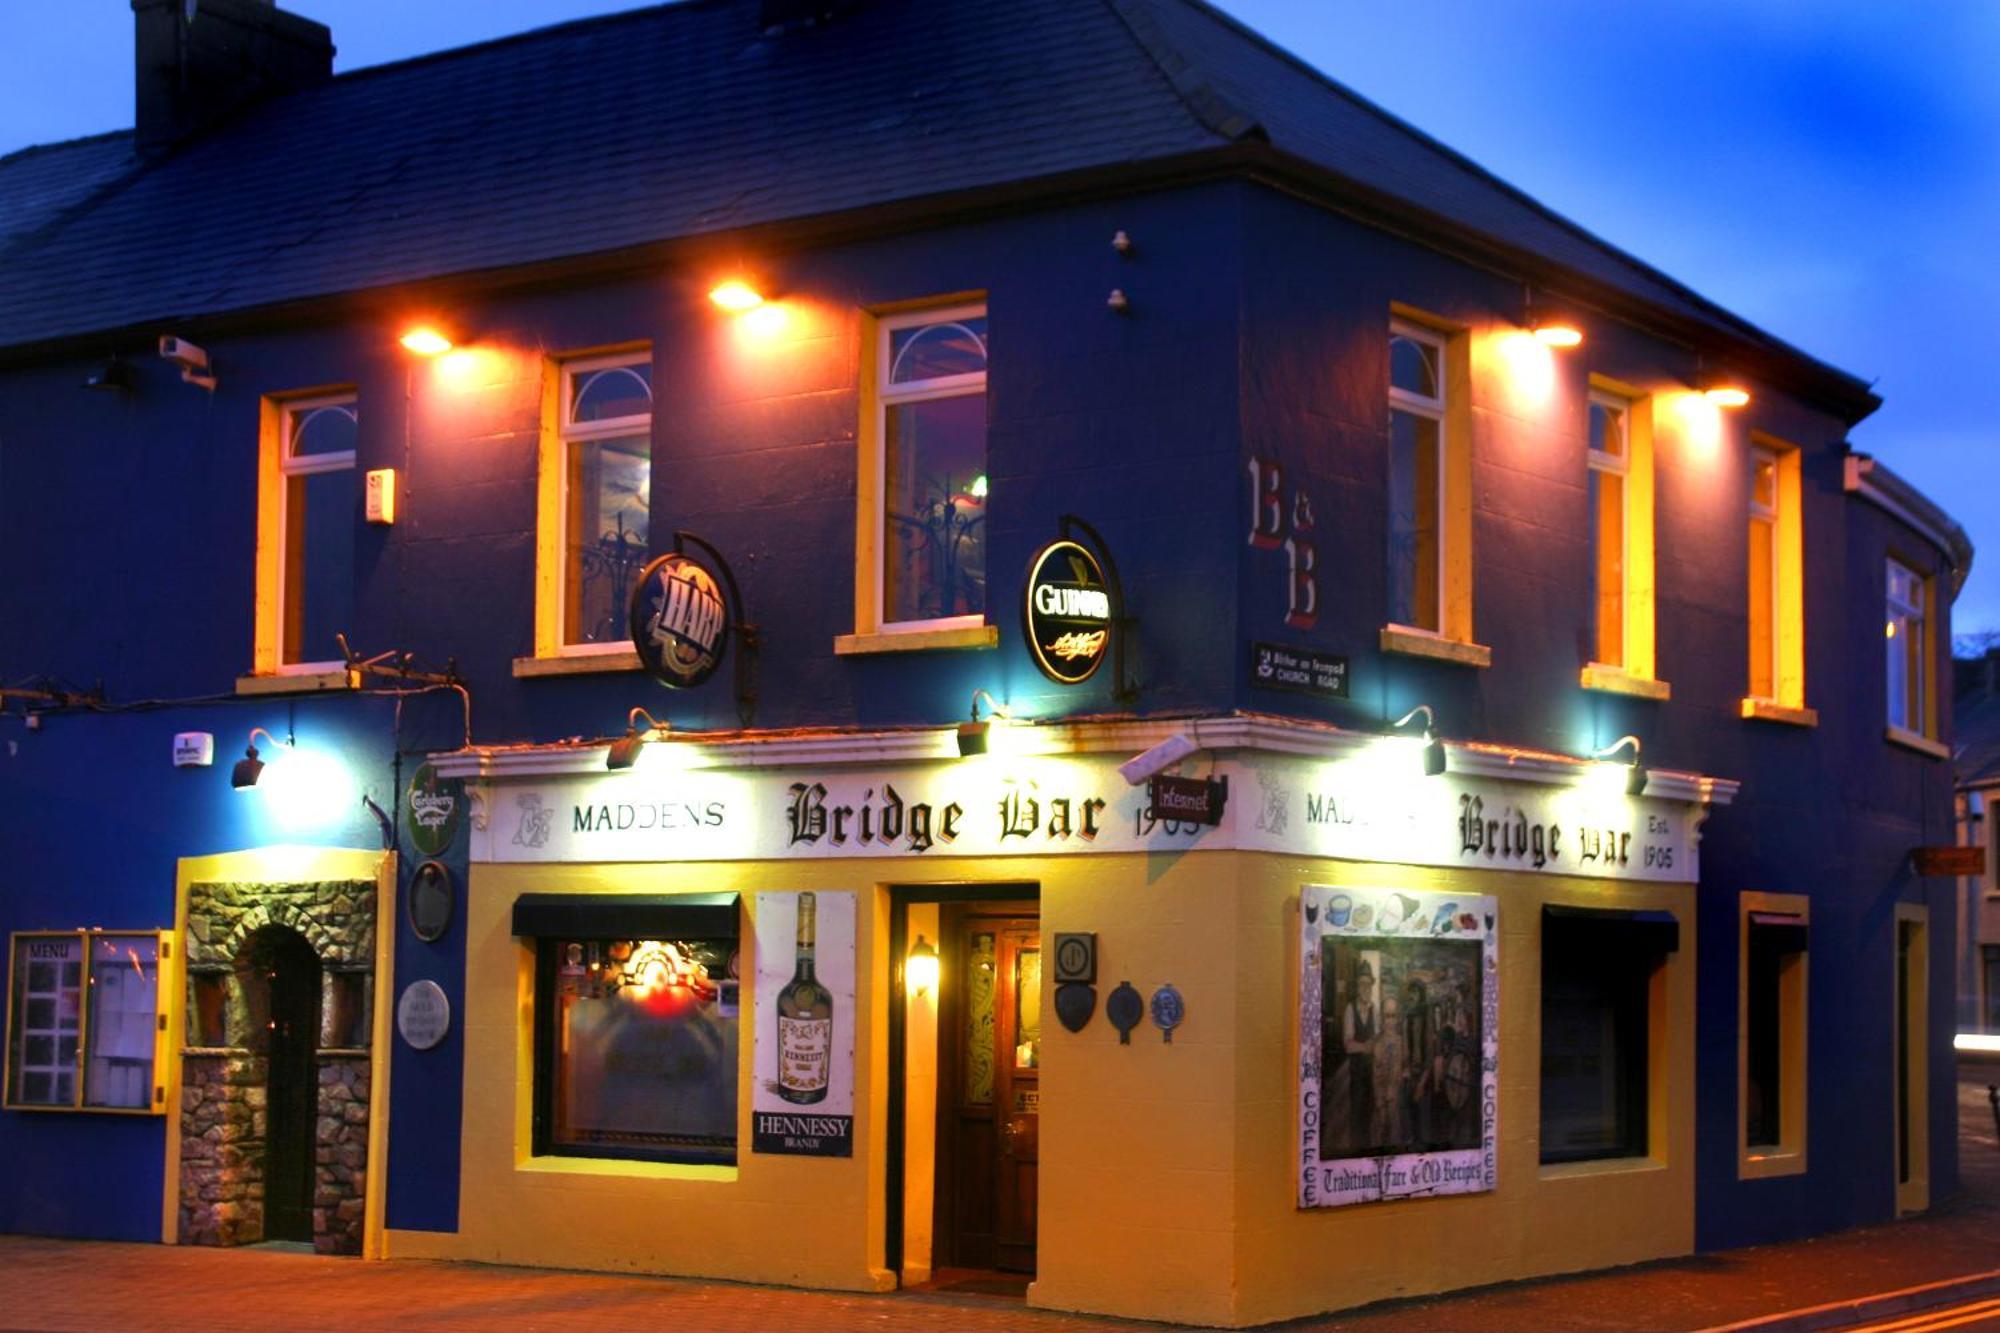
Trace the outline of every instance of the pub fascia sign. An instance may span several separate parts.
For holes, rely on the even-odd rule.
[[[1702,811],[1691,803],[1581,786],[1551,786],[1457,774],[1427,778],[1402,746],[1391,755],[1336,761],[1266,754],[1218,759],[1211,782],[1228,781],[1234,794],[1210,825],[1154,808],[1149,789],[1131,787],[1116,772],[1117,755],[1025,758],[983,763],[915,762],[867,768],[710,769],[615,775],[592,774],[500,780],[486,796],[487,826],[475,830],[474,860],[509,862],[585,862],[870,857],[927,858],[1237,849],[1377,862],[1688,883],[1698,878],[1694,831]]]

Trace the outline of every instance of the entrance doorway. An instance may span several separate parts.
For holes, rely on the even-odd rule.
[[[898,889],[891,941],[897,960],[935,949],[938,979],[933,987],[909,984],[899,968],[892,1017],[891,1152],[889,1262],[910,1286],[1020,1296],[1036,1267],[1040,1093],[1043,1009],[1039,907],[1034,886]]]
[[[316,1053],[321,1019],[321,962],[312,947],[296,930],[269,927],[257,935],[258,965],[265,971],[269,989],[269,1035],[266,1090],[265,1239],[311,1243],[314,1239],[315,1143],[318,1086]]]

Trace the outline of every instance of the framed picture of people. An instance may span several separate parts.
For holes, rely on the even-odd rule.
[[[1494,897],[1441,892],[1306,885],[1300,903],[1299,1207],[1327,1207],[1386,1199],[1493,1190],[1496,1184],[1498,1012],[1498,904]]]

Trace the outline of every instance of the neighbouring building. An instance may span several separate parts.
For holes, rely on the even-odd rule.
[[[1879,403],[1870,390],[1597,239],[1196,0],[689,0],[333,77],[328,30],[256,0],[139,0],[136,129],[0,158],[0,924],[9,953],[0,1230],[197,1244],[309,1239],[321,1251],[682,1274],[866,1291],[1016,1272],[1034,1305],[1240,1326],[1423,1292],[1807,1235],[1918,1212],[1954,1190],[1954,881],[1919,875],[1912,851],[1953,842],[1949,608],[1973,554],[1951,520],[1846,437]]]
[[[1995,843],[1991,830],[1995,815],[1994,792],[2000,788],[2000,648],[1990,647],[1980,656],[1954,660],[1955,808],[1960,845],[1990,849]],[[1957,1032],[2000,1042],[2000,885],[1989,849],[1980,873],[1961,877],[1956,912],[1959,949],[1956,983],[1958,997]]]

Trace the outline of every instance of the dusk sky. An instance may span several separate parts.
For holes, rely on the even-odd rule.
[[[2000,356],[2000,78],[2000,2],[1939,0],[1917,6],[1846,0],[1476,0],[1420,6],[1339,0],[1225,0],[1223,8],[1340,81],[1469,156],[1575,221],[1814,355],[1874,382],[1886,405],[1850,437],[1948,508],[1981,550],[1955,615],[1956,632],[2000,631],[2000,489],[1992,479],[2000,436],[1991,402]],[[130,125],[132,18],[127,0],[76,0],[64,5],[10,5],[0,49],[0,152]],[[596,0],[287,0],[286,6],[331,25],[343,71],[634,5]]]

